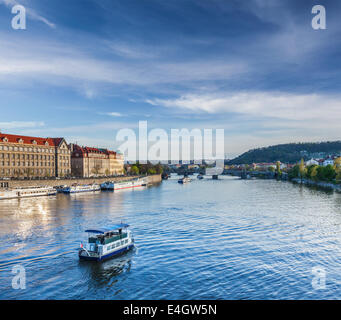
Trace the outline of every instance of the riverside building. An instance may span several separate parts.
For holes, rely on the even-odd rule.
[[[104,149],[89,147],[82,147],[78,145],[72,145],[71,164],[72,175],[76,177],[86,177],[107,176],[111,176],[124,174],[124,159],[123,155],[117,152]]]
[[[70,149],[64,138],[47,138],[33,137],[9,134],[4,133],[0,133],[0,178],[26,178],[49,177],[63,177],[71,174],[71,154]]]

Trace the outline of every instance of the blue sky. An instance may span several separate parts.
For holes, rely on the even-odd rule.
[[[119,128],[136,128],[139,120],[148,120],[148,128],[189,128],[225,128],[225,153],[231,157],[252,148],[280,143],[303,141],[340,140],[341,100],[340,90],[341,80],[341,5],[339,1],[251,0],[247,1],[219,0],[120,0],[48,0],[0,0],[0,128],[4,132],[44,136],[65,136],[68,142],[115,148],[115,135]],[[18,2],[27,8],[27,30],[13,30],[11,26],[11,8]],[[327,15],[327,30],[313,30],[311,26],[311,9],[314,4],[325,4]]]

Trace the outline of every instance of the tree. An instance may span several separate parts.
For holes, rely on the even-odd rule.
[[[336,174],[336,182],[339,183],[341,182],[341,157],[338,157],[338,158],[334,160],[334,167]]]
[[[316,180],[317,180],[317,176],[318,172],[317,170],[318,166],[317,165],[313,166],[313,167],[311,171],[311,179]]]
[[[149,168],[147,172],[150,176],[151,175],[156,174],[156,170],[153,168]]]
[[[326,180],[329,181],[333,181],[335,179],[336,175],[336,173],[334,167],[331,165],[326,165],[328,166],[324,167],[324,175]]]
[[[304,177],[306,173],[305,162],[304,164],[304,159],[302,158],[299,165],[299,176],[301,180],[302,183],[302,180]]]
[[[299,167],[300,166],[296,165],[288,172],[288,176],[290,180],[291,179],[298,178],[299,176]]]
[[[92,170],[92,173],[95,175],[99,175],[101,167],[99,165],[95,165]]]
[[[334,165],[335,169],[341,169],[341,157],[339,157],[334,160]]]
[[[156,173],[158,174],[162,174],[164,170],[163,171],[163,167],[159,162],[155,167]]]
[[[134,175],[139,175],[139,167],[138,169],[137,165],[133,165],[131,168],[131,173]]]
[[[336,173],[334,167],[331,165],[327,165],[326,167],[320,166],[318,166],[317,171],[317,176],[318,180],[325,181],[333,181],[336,176]]]
[[[316,180],[317,178],[317,168],[320,166],[316,165],[311,165],[307,167],[306,173],[307,177],[313,180]]]
[[[282,174],[281,168],[281,164],[280,161],[277,161],[276,164],[276,170],[277,178],[280,178]]]

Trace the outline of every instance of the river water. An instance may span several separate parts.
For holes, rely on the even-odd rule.
[[[90,194],[66,195],[60,194],[56,197],[0,201],[0,299],[330,299],[341,298],[341,194],[311,189],[290,183],[271,180],[242,180],[232,177],[224,177],[218,181],[193,179],[192,183],[185,185],[178,184],[175,178],[153,187],[112,193],[106,192]],[[137,249],[103,263],[80,262],[77,253],[80,241],[86,239],[85,229],[106,227],[122,221],[129,223],[134,234]],[[12,289],[13,267],[19,265],[25,267],[26,289]]]

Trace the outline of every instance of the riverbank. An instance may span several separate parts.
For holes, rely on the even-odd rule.
[[[89,178],[65,179],[61,179],[55,180],[57,179],[39,180],[0,180],[0,184],[6,184],[7,188],[32,187],[38,187],[49,186],[54,187],[63,185],[70,186],[74,184],[84,185],[88,184],[92,184],[96,183],[99,184],[103,183],[107,181],[116,181],[114,182],[130,180],[136,178],[142,177],[146,178],[149,184],[153,184],[157,183],[162,182],[161,175],[157,174],[158,175],[140,176],[128,176],[109,178],[108,177],[102,178],[97,178],[93,177]]]
[[[319,181],[315,181],[308,179],[303,179],[295,178],[291,180],[292,182],[306,185],[310,186],[314,186],[319,187],[325,189],[334,190],[338,192],[341,192],[341,185],[325,182]]]
[[[280,178],[276,177],[275,172],[254,172],[256,171],[249,172],[231,171],[231,170],[226,174],[234,176],[241,176],[241,179],[250,179],[252,178],[266,180],[274,180],[278,179],[279,180],[288,181],[294,183],[317,187],[317,188],[333,190],[339,193],[341,193],[341,185],[323,181],[316,181],[309,179],[304,178],[304,179],[297,178],[289,179],[288,175],[287,173],[283,174]]]

